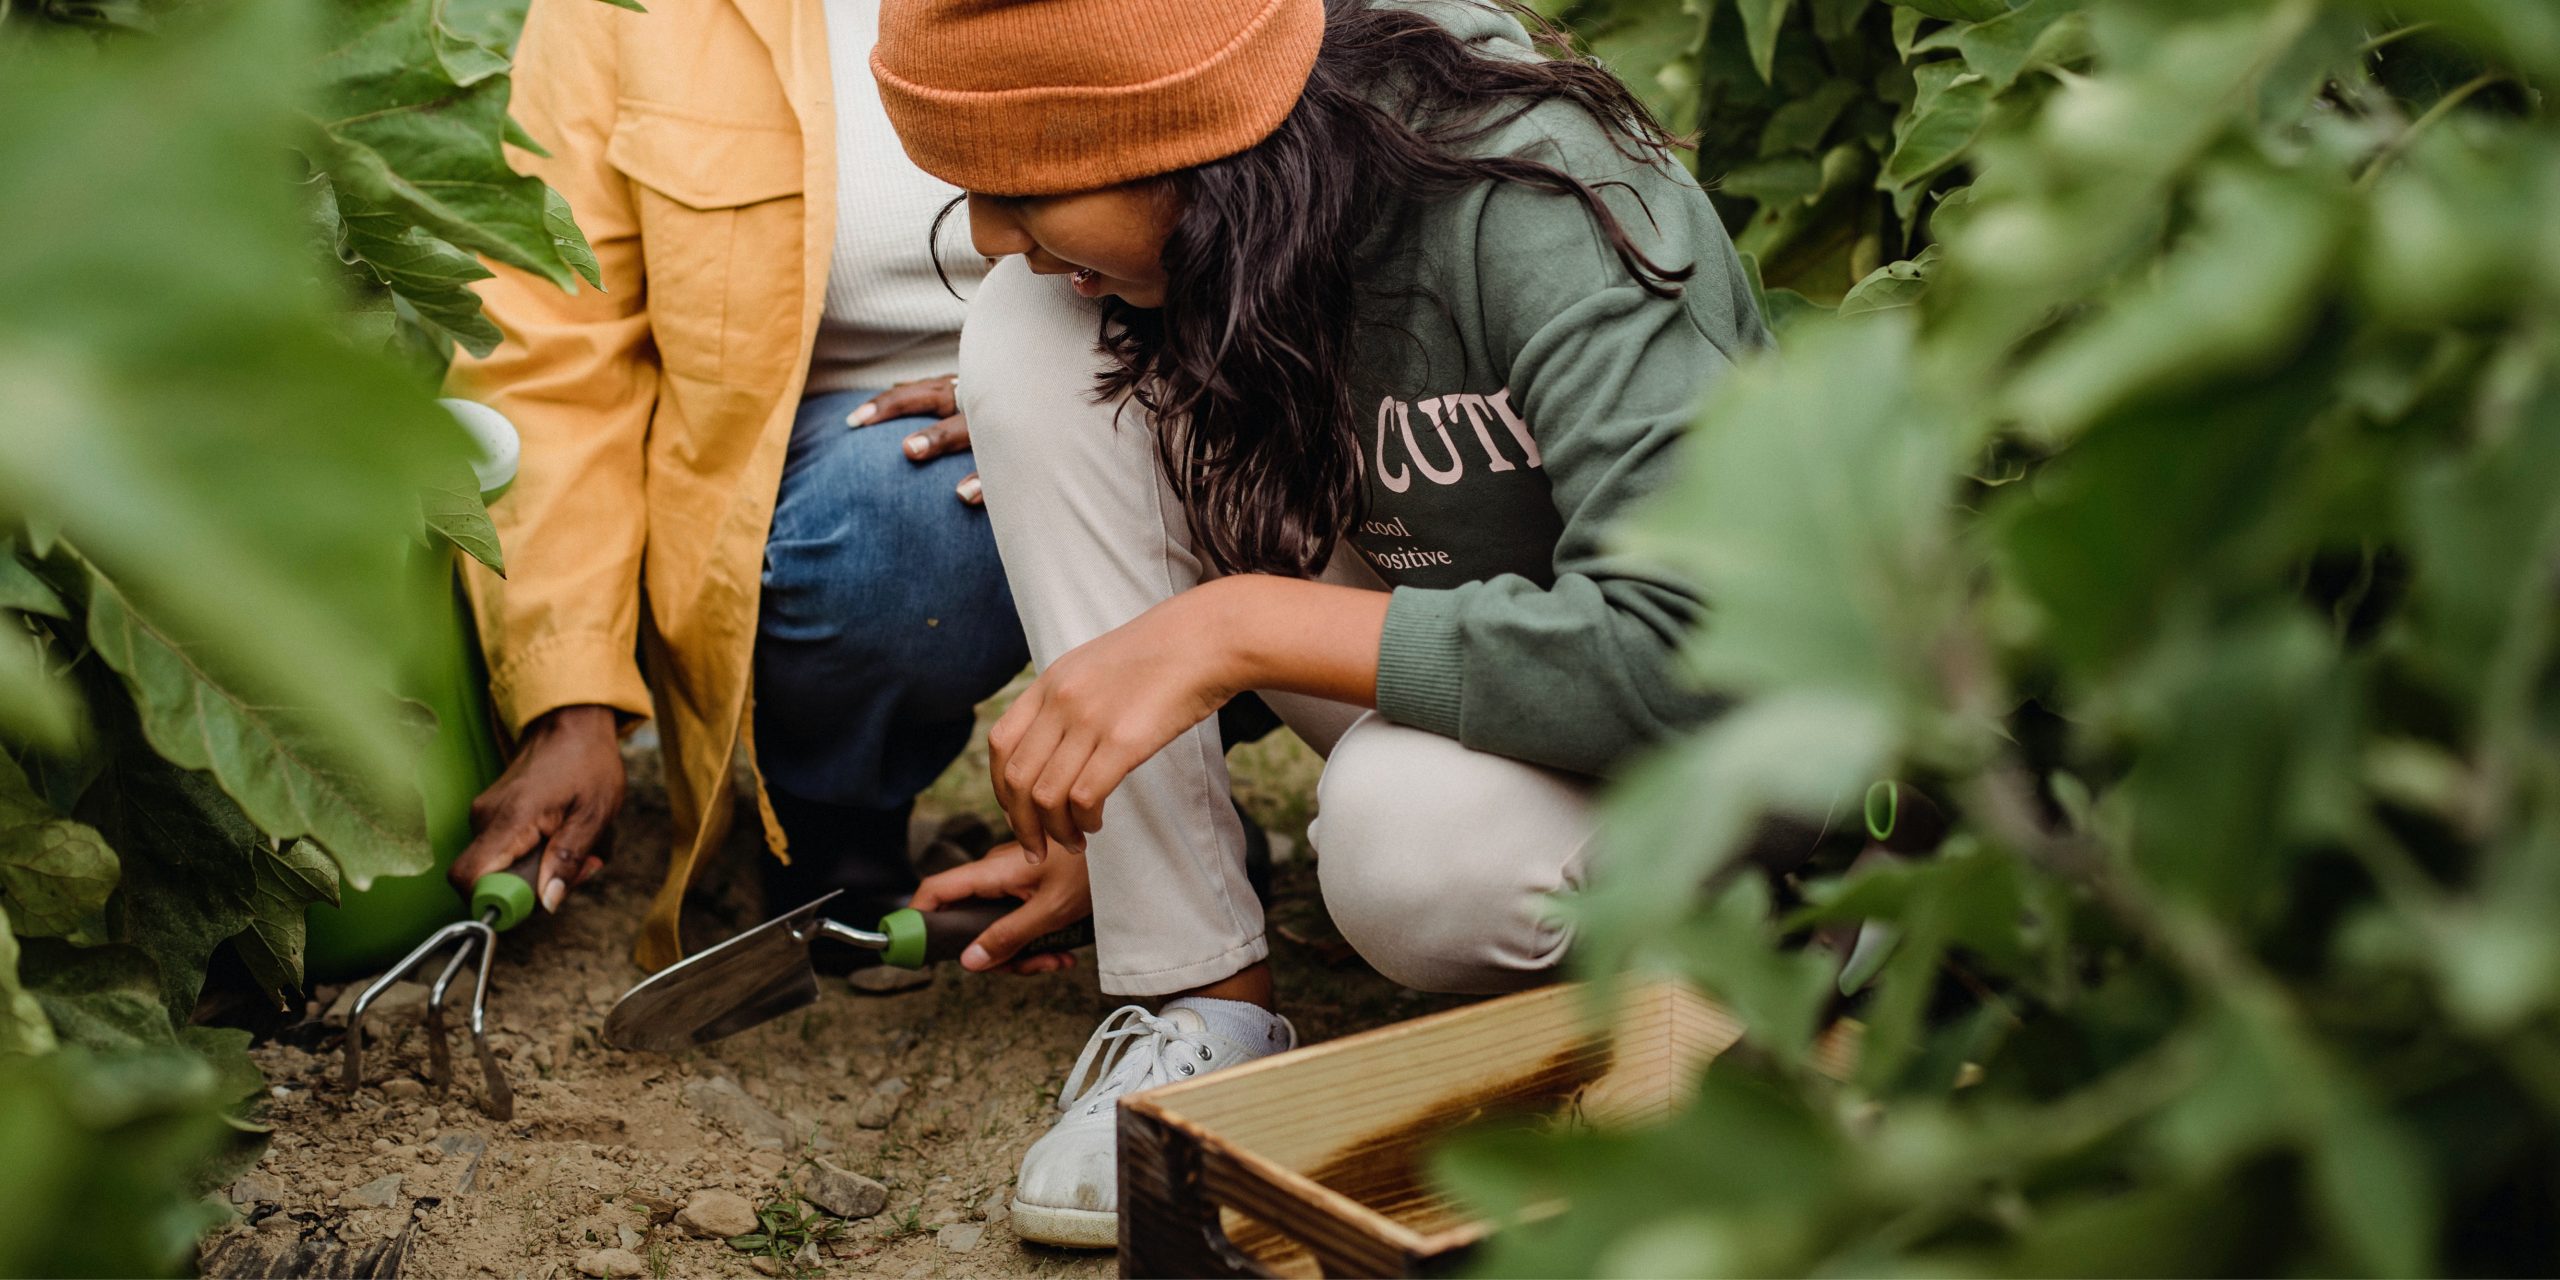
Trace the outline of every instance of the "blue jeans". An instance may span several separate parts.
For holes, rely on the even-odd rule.
[[[985,513],[958,500],[953,487],[975,467],[968,453],[915,464],[902,452],[902,440],[931,421],[915,417],[849,429],[844,418],[873,392],[821,394],[802,402],[794,423],[764,561],[756,662],[756,739],[760,767],[790,843],[794,863],[768,891],[803,900],[832,887],[885,899],[901,898],[915,881],[905,856],[907,816],[914,798],[956,758],[971,736],[976,706],[1027,665],[1028,651]]]

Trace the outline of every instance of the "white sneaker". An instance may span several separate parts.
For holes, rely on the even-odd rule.
[[[1026,1152],[1011,1205],[1011,1220],[1020,1238],[1053,1245],[1104,1248],[1117,1244],[1116,1109],[1119,1098],[1296,1047],[1294,1027],[1275,1014],[1269,1044],[1249,1045],[1211,1031],[1198,1011],[1175,1004],[1159,1016],[1133,1004],[1116,1010],[1095,1030],[1060,1092],[1061,1120]]]

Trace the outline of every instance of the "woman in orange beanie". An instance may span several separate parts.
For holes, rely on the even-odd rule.
[[[1326,904],[1346,937],[1389,977],[1434,990],[1495,991],[1544,981],[1571,940],[1542,904],[1584,877],[1593,781],[1633,753],[1714,710],[1672,661],[1701,607],[1691,590],[1610,545],[1610,526],[1664,482],[1702,381],[1766,338],[1749,285],[1717,216],[1657,125],[1606,70],[1537,43],[1510,11],[1469,0],[888,0],[873,65],[890,118],[918,166],[966,190],[973,239],[998,264],[971,303],[960,378],[998,543],[1042,674],[992,731],[996,785],[1021,844],[924,884],[919,903],[1009,892],[1027,905],[983,934],[964,964],[999,967],[1024,940],[1092,912],[1105,991],[1170,999],[1113,1013],[1068,1077],[1060,1123],[1025,1155],[1012,1218],[1027,1239],[1099,1246],[1116,1240],[1113,1110],[1123,1094],[1290,1048],[1296,1033],[1276,1012],[1260,910],[1246,884],[1214,718],[1228,698],[1257,690],[1327,759],[1314,842]]]

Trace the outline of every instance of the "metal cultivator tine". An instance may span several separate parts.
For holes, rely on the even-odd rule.
[[[469,1031],[487,1083],[484,1109],[497,1120],[512,1119],[513,1093],[487,1039],[486,1004],[497,935],[491,923],[493,916],[449,924],[431,935],[361,993],[350,1014],[346,1042],[345,1086],[351,1092],[363,1083],[364,1016],[371,1006],[392,983],[421,966],[428,957],[458,940],[457,946],[431,987],[425,1012],[430,1049],[430,1074],[439,1090],[450,1084],[451,1066],[442,1010],[446,998],[465,962],[477,956],[468,1020]]]
[[[363,1083],[364,1016],[371,1006],[394,982],[419,966],[430,955],[456,938],[466,936],[476,927],[485,932],[487,927],[466,921],[445,926],[417,945],[401,960],[369,985],[361,994],[350,1012],[346,1042],[345,1087],[351,1092]]]
[[[485,916],[481,921],[466,922],[480,937],[480,950],[469,1015],[469,1029],[474,1048],[484,1070],[487,1092],[483,1104],[489,1115],[498,1120],[512,1120],[513,1098],[511,1087],[493,1054],[486,1035],[486,1010],[489,979],[496,946],[496,933],[489,922],[490,917]]]
[[[430,1052],[430,1083],[440,1093],[449,1088],[452,1078],[447,1032],[443,1016],[443,1007],[451,985],[472,952],[476,937],[466,936],[461,946],[458,946],[431,988],[425,1012],[425,1020]]]

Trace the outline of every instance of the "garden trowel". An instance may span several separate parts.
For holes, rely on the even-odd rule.
[[[991,923],[1023,905],[1006,899],[975,899],[928,912],[907,908],[889,913],[872,929],[855,928],[823,914],[839,894],[833,892],[685,959],[641,981],[617,1002],[602,1027],[605,1042],[616,1048],[674,1052],[727,1037],[814,1002],[820,990],[811,952],[819,939],[880,953],[883,964],[915,969],[956,957]],[[1036,939],[1017,954],[1027,956],[1073,950],[1093,941],[1089,921]]]

